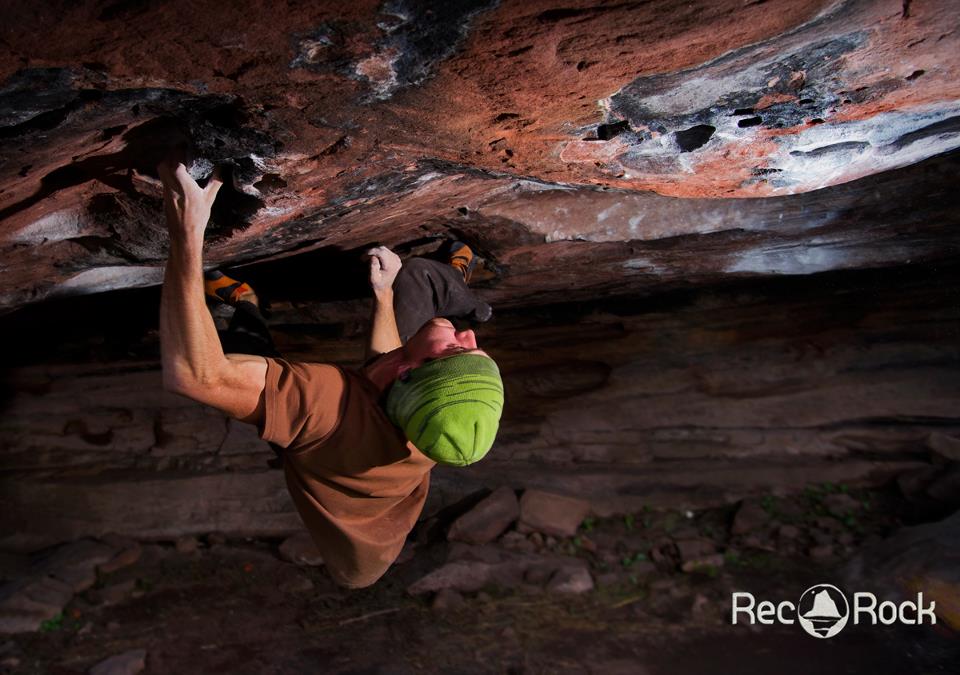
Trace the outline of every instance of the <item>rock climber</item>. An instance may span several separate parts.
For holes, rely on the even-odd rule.
[[[215,408],[234,418],[257,426],[260,436],[274,447],[281,459],[289,492],[333,579],[342,586],[357,588],[373,585],[397,558],[425,503],[431,470],[437,463],[461,467],[483,459],[495,440],[504,401],[503,385],[496,362],[478,346],[473,330],[458,330],[447,317],[484,321],[492,315],[489,306],[477,300],[467,286],[476,259],[467,244],[454,242],[447,262],[415,257],[403,265],[397,255],[383,246],[367,251],[374,307],[365,365],[358,370],[333,364],[290,361],[280,358],[270,340],[254,289],[219,272],[202,273],[203,236],[221,181],[216,171],[202,188],[181,164],[165,163],[159,167],[171,245],[161,298],[160,327],[164,387]],[[236,308],[222,344],[206,302],[209,297]]]

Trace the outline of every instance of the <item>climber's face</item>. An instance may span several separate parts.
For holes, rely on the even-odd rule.
[[[408,372],[430,361],[465,353],[476,354],[491,358],[488,354],[477,347],[476,336],[472,330],[457,331],[453,324],[447,319],[435,318],[428,322],[401,347],[381,356],[365,367],[364,371],[381,392],[385,391],[396,379],[405,377]]]
[[[449,320],[441,318],[433,318],[422,327],[407,342],[403,348],[405,356],[405,365],[409,368],[415,368],[426,362],[459,354],[470,353],[490,356],[478,348],[475,334],[471,329],[458,331]]]

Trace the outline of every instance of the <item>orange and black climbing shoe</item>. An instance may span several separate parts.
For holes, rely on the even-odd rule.
[[[204,288],[206,297],[211,300],[235,306],[241,301],[251,301],[256,304],[256,296],[252,288],[246,283],[231,278],[216,270],[204,272]]]
[[[470,280],[477,263],[477,258],[473,253],[471,248],[465,243],[458,241],[454,241],[450,247],[448,258],[448,263],[459,270],[463,275],[465,283],[469,283]]]

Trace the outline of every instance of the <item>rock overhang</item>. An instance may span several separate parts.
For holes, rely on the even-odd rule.
[[[682,276],[713,282],[728,274],[801,274],[853,266],[889,265],[955,253],[943,183],[955,160],[927,160],[960,146],[956,37],[943,28],[956,13],[950,2],[909,4],[843,1],[744,8],[717,2],[693,11],[655,3],[643,12],[612,4],[571,5],[456,2],[437,9],[408,1],[278,14],[256,43],[239,16],[254,7],[221,8],[212,22],[223,29],[216,37],[187,11],[181,60],[129,62],[117,48],[143,49],[130,29],[117,29],[118,16],[169,55],[157,32],[174,20],[164,10],[121,5],[100,14],[82,3],[73,11],[86,22],[61,44],[15,39],[0,99],[3,189],[0,199],[7,309],[55,295],[157,283],[166,248],[154,162],[169,145],[189,144],[198,176],[218,162],[233,169],[208,233],[210,264],[244,263],[326,247],[351,250],[377,240],[397,246],[424,238],[466,234],[487,250],[503,276],[486,291],[501,302],[520,303],[541,296],[529,281],[543,277],[546,295],[576,281],[567,274],[537,276],[553,260],[595,270],[586,287],[630,289],[640,275],[650,285]],[[902,203],[914,192],[923,199],[908,228],[888,221],[898,215],[869,193],[887,185]],[[22,27],[44,29],[43,17],[26,16]],[[880,223],[851,215],[864,204]],[[652,65],[636,54],[639,46],[661,59]]]

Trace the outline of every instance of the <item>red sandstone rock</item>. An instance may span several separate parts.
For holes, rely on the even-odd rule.
[[[312,566],[318,566],[323,565],[323,559],[315,544],[310,536],[308,532],[299,532],[284,540],[279,547],[280,558],[299,565]]]
[[[275,12],[266,4],[243,1],[215,6],[179,0],[158,5],[75,3],[62,12],[46,13],[26,5],[8,8],[6,20],[16,28],[0,46],[0,123],[4,144],[0,169],[0,243],[6,284],[0,306],[11,309],[48,297],[158,284],[166,245],[153,166],[167,146],[184,140],[194,147],[197,174],[219,161],[234,167],[209,233],[208,259],[213,263],[244,262],[325,247],[352,250],[378,239],[393,246],[456,230],[483,238],[503,277],[494,290],[498,300],[522,303],[539,294],[557,300],[573,288],[625,290],[746,275],[807,273],[941,258],[955,231],[916,190],[942,195],[920,172],[905,192],[920,204],[914,225],[902,222],[903,200],[892,199],[886,232],[856,226],[864,194],[891,196],[868,180],[868,188],[823,189],[911,165],[960,146],[958,57],[955,4],[947,0],[920,3],[905,17],[900,2],[771,1],[746,5],[735,0],[653,3],[641,13],[624,4],[478,3],[386,16],[376,3],[344,7],[323,3]],[[683,246],[632,243],[668,241],[687,236]],[[775,196],[783,201],[742,199]]]
[[[447,535],[449,540],[478,544],[489,543],[501,535],[520,515],[519,504],[513,489],[508,486],[502,486],[485,498],[451,525]]]
[[[528,527],[545,534],[550,534],[558,536],[573,536],[580,524],[590,511],[590,503],[583,500],[567,496],[549,493],[533,489],[526,489],[520,501],[520,521]]]

